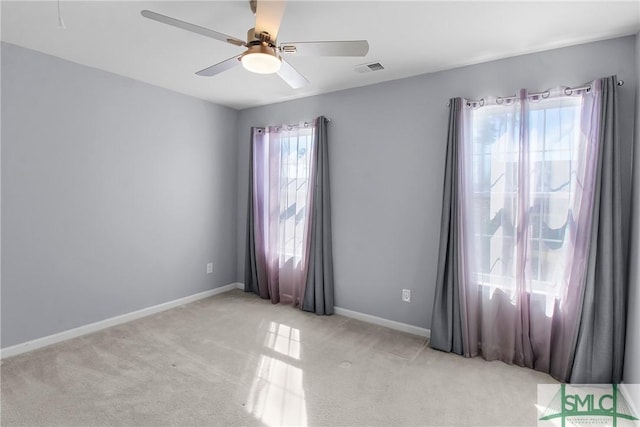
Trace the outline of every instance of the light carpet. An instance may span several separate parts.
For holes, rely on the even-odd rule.
[[[477,358],[468,359],[430,349],[423,338],[337,315],[317,316],[283,305],[274,305],[253,295],[235,290],[98,332],[4,360],[1,365],[1,426],[282,426],[353,426],[358,425],[403,426],[536,426],[536,384],[557,383],[549,376],[532,370]]]

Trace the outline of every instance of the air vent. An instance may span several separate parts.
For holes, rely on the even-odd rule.
[[[372,62],[374,63],[363,64],[359,65],[354,68],[355,71],[359,73],[367,73],[375,71],[379,71],[384,69],[383,65],[379,62]]]

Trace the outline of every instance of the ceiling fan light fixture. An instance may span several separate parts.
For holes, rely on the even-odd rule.
[[[281,66],[281,59],[276,54],[273,48],[263,44],[251,47],[242,55],[241,60],[243,67],[247,70],[255,73],[264,74],[270,74],[279,71]]]

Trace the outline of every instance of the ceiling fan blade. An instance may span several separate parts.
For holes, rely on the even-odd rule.
[[[285,1],[276,1],[270,0],[268,1],[262,0],[257,1],[255,31],[256,35],[266,32],[269,33],[271,41],[274,42],[277,38],[280,25],[284,12],[286,4]]]
[[[206,28],[157,13],[147,10],[142,10],[141,12],[142,16],[155,21],[176,27],[192,32],[208,37],[235,45],[240,46],[246,46],[245,42],[234,37]]]
[[[301,88],[310,82],[301,74],[296,70],[286,61],[283,58],[281,61],[281,67],[277,74],[290,86],[295,89]]]
[[[309,56],[344,56],[359,57],[366,56],[370,47],[366,40],[354,40],[352,41],[327,41],[305,42],[289,42],[280,44],[279,49],[281,53]]]
[[[241,64],[240,59],[241,55],[236,56],[226,60],[204,69],[197,72],[196,74],[202,76],[209,76],[207,77],[213,76],[227,70],[235,67]]]

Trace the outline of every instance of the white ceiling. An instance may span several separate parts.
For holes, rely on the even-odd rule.
[[[139,10],[148,9],[243,39],[255,20],[247,0],[227,1],[161,1],[149,2],[127,1],[62,1],[60,5],[66,29],[58,27],[57,5],[56,1],[1,1],[1,37],[4,41],[217,103],[239,109],[386,81],[500,58],[636,33],[640,30],[640,5],[639,1],[481,1],[289,1],[280,27],[279,42],[298,41],[368,39],[371,49],[366,58],[338,58],[288,57],[289,62],[312,83],[301,89],[293,90],[276,75],[257,75],[238,67],[213,77],[196,77],[195,72],[242,52],[241,48],[143,18]],[[386,70],[364,74],[355,73],[354,66],[374,61],[382,63]]]

